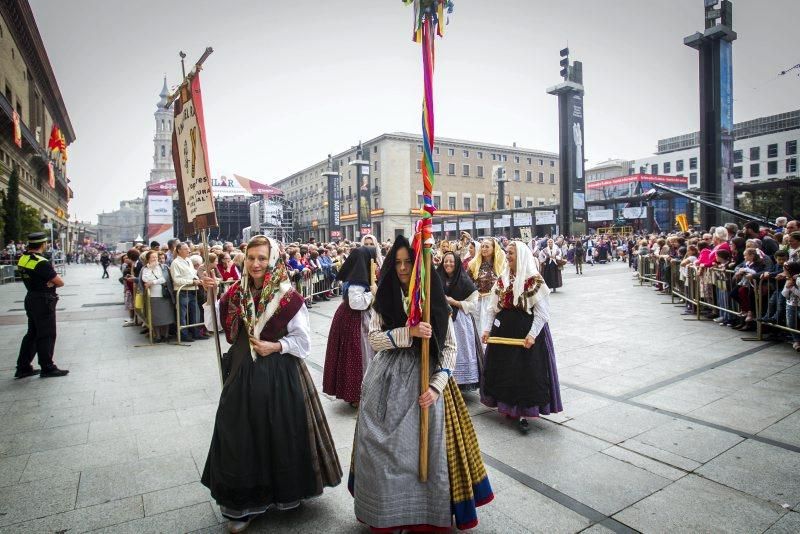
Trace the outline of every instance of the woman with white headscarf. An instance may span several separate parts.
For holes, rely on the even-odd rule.
[[[528,247],[521,241],[514,241],[509,244],[507,252],[507,266],[496,282],[490,297],[490,307],[482,325],[482,340],[486,344],[489,337],[514,338],[522,341],[521,345],[489,344],[486,351],[486,364],[481,386],[481,400],[484,405],[497,408],[499,412],[511,418],[518,418],[518,429],[526,434],[529,428],[527,417],[536,417],[562,411],[562,407],[552,339],[548,324],[550,316],[549,305],[549,288],[535,266],[533,255]]]
[[[561,264],[563,260],[563,254],[561,248],[555,244],[553,239],[548,239],[546,245],[540,252],[539,257],[541,268],[541,273],[546,283],[553,291],[562,286]]]
[[[342,472],[335,448],[317,392],[304,360],[310,352],[309,316],[302,297],[292,287],[277,242],[264,236],[255,236],[247,243],[244,273],[241,280],[234,283],[219,301],[220,320],[231,348],[223,358],[223,385],[209,452],[201,480],[218,504],[223,515],[229,519],[228,531],[240,532],[246,529],[252,519],[272,508],[283,510],[297,507],[304,499],[320,495],[324,488],[339,485]],[[202,285],[213,288],[217,280],[205,276]]]
[[[383,263],[383,256],[382,256],[380,243],[377,239],[373,234],[366,234],[360,239],[361,246],[370,246],[375,248],[376,254],[376,263],[378,270],[379,270]]]

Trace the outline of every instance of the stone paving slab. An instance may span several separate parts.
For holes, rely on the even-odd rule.
[[[780,506],[799,507],[797,433],[800,402],[800,357],[787,346],[742,342],[740,333],[706,322],[683,321],[678,308],[658,304],[668,300],[632,283],[631,274],[621,263],[594,267],[583,279],[565,272],[565,286],[552,296],[552,329],[562,383],[565,412],[532,421],[529,435],[520,436],[513,423],[480,404],[477,394],[464,395],[484,453],[505,470],[488,467],[497,500],[480,510],[478,532],[605,532],[629,528],[647,532],[708,531],[795,532],[798,514]],[[0,515],[0,533],[102,530],[109,532],[224,532],[224,520],[199,479],[207,454],[220,388],[213,342],[198,342],[186,347],[170,345],[147,346],[138,328],[122,328],[123,307],[86,308],[82,305],[121,300],[121,285],[99,280],[99,267],[80,266],[69,269],[58,321],[57,363],[72,370],[68,377],[52,380],[12,378],[18,344],[0,344]],[[368,532],[353,516],[353,501],[343,483],[292,512],[267,514],[252,524],[251,532]],[[349,468],[356,413],[344,402],[320,395],[343,467]],[[340,301],[332,300],[311,309],[312,351],[307,363],[315,383],[320,386],[330,320]],[[19,340],[25,330],[20,312],[0,312],[0,336]],[[14,308],[24,293],[19,285],[0,286],[0,310]],[[616,329],[596,326],[599,314],[647,343],[632,343]],[[776,441],[771,446],[737,436],[744,430]]]
[[[763,532],[787,512],[779,506],[775,505],[694,475],[689,475],[666,488],[646,498],[614,516],[618,520],[640,531],[658,533],[691,532],[746,533]]]

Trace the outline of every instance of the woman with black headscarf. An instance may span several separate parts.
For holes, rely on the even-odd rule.
[[[482,350],[480,339],[475,320],[479,313],[478,307],[479,293],[462,266],[454,252],[446,252],[436,270],[443,287],[447,302],[451,306],[455,337],[459,341],[454,372],[453,376],[462,391],[470,391],[477,388],[480,378]]]
[[[398,236],[384,261],[374,303],[368,339],[376,353],[364,377],[349,484],[349,488],[355,499],[355,512],[358,519],[376,531],[449,531],[453,523],[461,529],[477,526],[477,507],[492,500],[493,496],[470,417],[455,381],[450,376],[456,357],[456,346],[450,313],[441,285],[432,280],[429,293],[430,321],[407,327],[408,290],[413,268],[413,252],[406,237]],[[429,414],[428,479],[424,484],[418,480],[419,407],[428,407]],[[428,389],[421,395],[419,386],[421,341],[424,337],[430,340],[430,380]]]
[[[361,394],[361,385],[364,373],[374,353],[367,339],[371,315],[370,308],[373,302],[376,287],[371,277],[371,263],[376,257],[375,247],[363,246],[353,250],[344,263],[336,278],[344,283],[342,289],[343,301],[337,310],[332,321],[328,339],[323,378],[323,392],[350,403],[352,407],[357,407]]]

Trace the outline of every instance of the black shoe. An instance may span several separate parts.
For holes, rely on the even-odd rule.
[[[183,342],[188,343],[194,342],[196,340],[192,337],[190,337],[182,336],[180,340],[183,344]]]
[[[41,378],[56,377],[66,376],[69,372],[69,370],[59,369],[55,366],[48,370],[42,371],[40,375]]]
[[[523,418],[520,418],[518,422],[518,428],[522,434],[526,434],[529,432],[530,428],[527,419]]]
[[[37,375],[40,373],[40,369],[29,368],[25,370],[17,370],[15,374],[15,379],[20,379],[28,377]]]

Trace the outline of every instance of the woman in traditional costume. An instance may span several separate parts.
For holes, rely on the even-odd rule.
[[[462,265],[464,270],[467,271],[469,270],[469,264],[478,254],[480,250],[480,246],[478,242],[473,240],[474,241],[470,241],[466,247],[466,251],[462,257]]]
[[[518,418],[519,431],[526,433],[529,428],[527,417],[536,417],[562,411],[562,406],[553,343],[548,324],[549,316],[549,288],[536,268],[530,249],[523,242],[513,241],[508,248],[508,264],[491,293],[489,311],[482,325],[482,341],[487,344],[488,336],[524,340],[523,345],[488,344],[486,352],[485,369],[481,385],[481,402],[487,406],[496,407],[500,413],[512,418]]]
[[[223,360],[224,382],[202,483],[209,488],[223,515],[230,520],[228,527],[231,532],[242,532],[253,518],[272,508],[290,509],[298,506],[302,500],[320,495],[325,487],[335,486],[341,481],[342,472],[328,426],[313,382],[304,361],[309,352],[310,338],[309,318],[301,296],[292,288],[276,241],[263,236],[255,236],[247,243],[244,273],[241,280],[234,283],[219,302],[220,317],[228,342],[233,344]],[[202,284],[214,288],[217,279],[205,277]]]
[[[447,302],[452,308],[451,316],[454,327],[455,338],[458,340],[456,362],[453,376],[462,391],[470,391],[478,388],[483,352],[481,347],[480,336],[474,319],[479,315],[478,304],[479,293],[453,252],[446,252],[441,264],[436,271],[442,283]]]
[[[336,312],[332,321],[327,344],[323,381],[323,392],[350,403],[352,407],[357,407],[361,396],[361,386],[364,374],[374,354],[368,340],[371,310],[376,287],[371,275],[371,263],[376,259],[376,249],[371,246],[361,246],[350,254],[337,275],[337,279],[344,282],[342,288],[343,300]]]
[[[361,246],[374,247],[376,255],[375,260],[377,264],[378,270],[382,265],[383,261],[383,257],[380,248],[380,244],[376,237],[372,234],[365,234],[361,239]]]
[[[413,254],[406,237],[398,236],[384,261],[384,270],[377,288],[369,337],[373,349],[378,351],[368,369],[364,381],[355,438],[349,488],[354,497],[356,518],[378,532],[392,532],[397,530],[433,532],[449,531],[454,522],[460,530],[477,526],[477,508],[494,498],[481,457],[476,435],[460,391],[450,375],[456,358],[456,346],[449,311],[441,285],[431,280],[429,299],[431,321],[407,327],[407,295],[413,267]],[[429,415],[428,479],[424,484],[418,480],[419,407],[428,407]],[[428,389],[421,395],[419,389],[421,338],[430,338],[430,380]]]
[[[542,269],[541,273],[547,286],[554,291],[558,288],[562,286],[561,264],[563,259],[563,254],[561,248],[554,244],[553,239],[548,239],[547,244],[542,250],[539,255],[540,264]]]
[[[479,293],[479,311],[478,324],[482,326],[485,316],[489,312],[488,305],[490,293],[497,279],[504,270],[506,262],[506,257],[505,253],[496,240],[492,238],[484,238],[481,242],[478,255],[469,263],[469,274]]]

